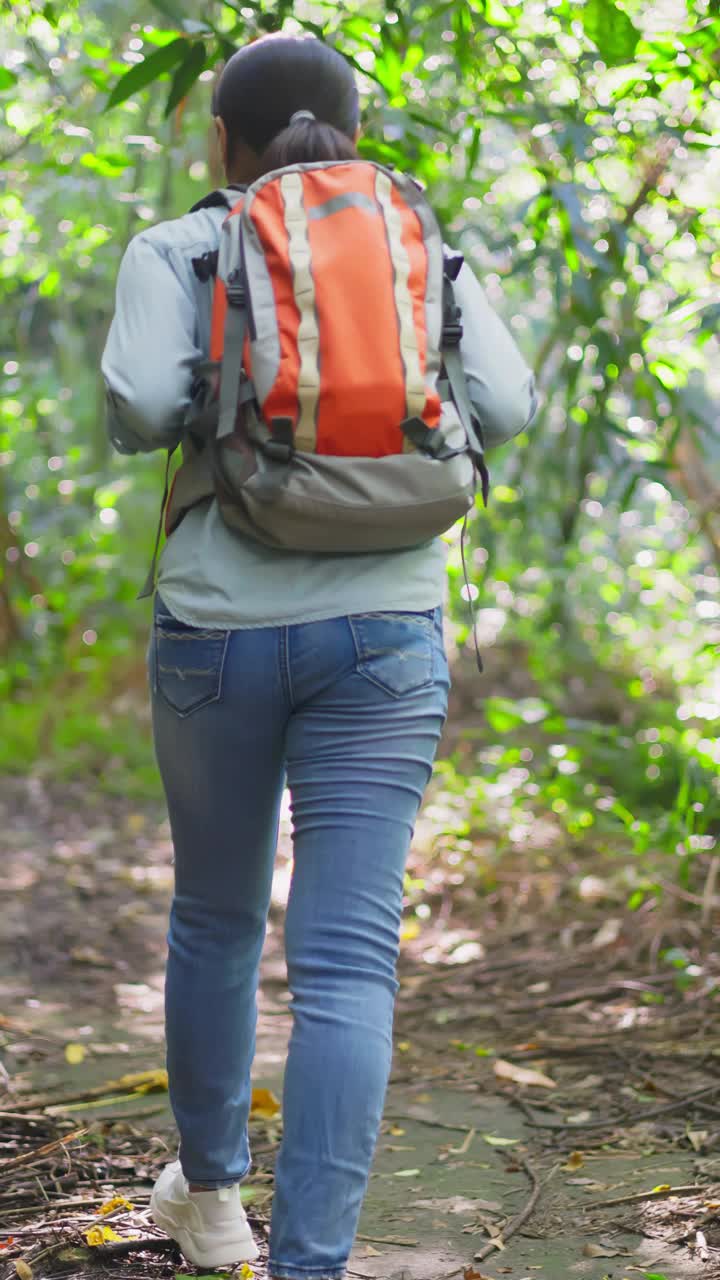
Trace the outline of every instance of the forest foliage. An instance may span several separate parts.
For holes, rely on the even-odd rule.
[[[716,0],[528,0],[248,1],[139,0],[122,7],[105,0],[6,0],[0,11],[0,639],[0,760],[20,770],[49,759],[53,770],[90,771],[119,788],[154,786],[147,721],[138,715],[148,611],[133,602],[146,568],[161,484],[162,458],[114,458],[106,440],[99,360],[113,304],[114,279],[124,246],[143,226],[181,213],[220,180],[208,162],[210,85],[221,62],[240,44],[267,30],[307,30],[335,44],[354,63],[363,95],[363,154],[410,171],[427,186],[449,241],[464,252],[537,371],[542,405],[534,427],[495,458],[493,502],[472,521],[471,571],[481,646],[491,655],[489,680],[476,688],[477,728],[439,772],[447,794],[462,797],[463,828],[491,827],[501,849],[521,846],[545,813],[564,838],[639,854],[629,891],[637,904],[657,889],[656,859],[672,859],[664,874],[690,887],[697,865],[712,886],[717,867],[720,590],[720,459],[718,347],[720,296],[720,13]],[[450,537],[450,592],[461,647],[468,637],[458,550]]]

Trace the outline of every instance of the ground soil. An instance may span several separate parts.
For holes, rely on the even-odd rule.
[[[709,943],[699,932],[691,910],[673,901],[658,911],[632,914],[584,851],[579,884],[577,851],[565,848],[550,861],[541,847],[512,857],[491,873],[437,874],[437,849],[445,847],[442,805],[431,795],[418,831],[411,868],[425,880],[429,918],[408,917],[403,944],[393,1080],[349,1276],[382,1280],[441,1280],[451,1276],[519,1280],[631,1280],[649,1275],[674,1280],[720,1277],[720,1058],[717,985]],[[0,790],[3,907],[0,922],[0,1277],[56,1277],[168,1278],[193,1273],[147,1218],[149,1188],[176,1141],[162,1079],[121,1081],[125,1075],[162,1069],[162,997],[165,920],[172,879],[170,835],[160,802],[129,803],[77,782],[51,785],[34,778],[4,782]],[[282,919],[289,872],[289,835],[284,825],[263,971],[255,1084],[280,1095],[289,1016],[282,945]],[[264,1250],[281,1117],[256,1114],[251,1122],[255,1164],[248,1191],[248,1210]],[[668,938],[693,947],[699,971],[690,982],[660,958]],[[104,1221],[122,1240],[90,1249],[84,1233]],[[104,1218],[95,1211],[116,1194],[131,1202]],[[252,1271],[264,1280],[262,1261]]]

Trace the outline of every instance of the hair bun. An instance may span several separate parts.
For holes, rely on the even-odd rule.
[[[301,109],[297,111],[290,117],[289,124],[291,126],[303,120],[316,121],[316,116],[312,111],[307,109]]]

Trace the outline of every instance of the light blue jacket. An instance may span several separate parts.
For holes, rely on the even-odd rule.
[[[213,499],[190,511],[166,544],[160,561],[159,590],[170,611],[189,624],[228,628],[287,624],[363,612],[431,609],[443,600],[445,576],[445,544],[439,539],[411,550],[367,555],[283,553],[243,538],[225,528]],[[130,243],[123,258],[117,282],[116,309],[103,356],[102,369],[108,392],[108,428],[113,445],[121,454],[170,448],[180,442],[190,401],[194,367],[209,354],[211,287],[198,279],[191,261],[218,248],[224,208],[204,208],[141,232]],[[456,281],[456,295],[464,313],[461,352],[470,394],[484,428],[488,449],[510,439],[527,425],[535,409],[534,379],[511,336],[491,307],[472,271],[464,264]]]

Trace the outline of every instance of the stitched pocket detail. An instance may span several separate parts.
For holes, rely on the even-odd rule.
[[[153,641],[154,647],[153,675],[157,694],[182,718],[220,699],[224,665],[230,631],[191,627],[166,613],[158,611],[155,618]]]
[[[395,698],[432,685],[434,678],[434,610],[426,613],[408,612],[382,612],[351,616],[349,621],[356,652],[356,672]]]

